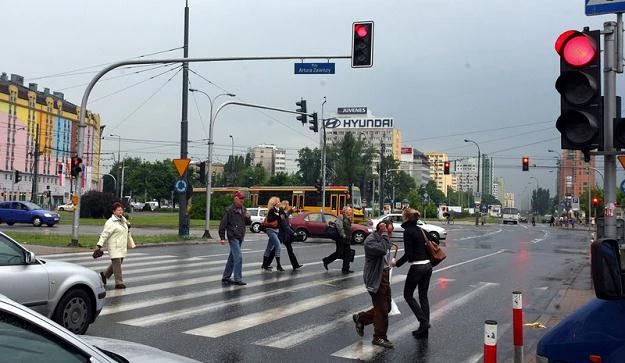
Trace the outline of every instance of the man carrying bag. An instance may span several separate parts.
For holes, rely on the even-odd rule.
[[[334,242],[336,242],[336,251],[330,255],[322,259],[325,270],[328,270],[328,264],[329,264],[337,259],[343,259],[342,270],[343,274],[354,273],[350,268],[350,264],[353,260],[353,255],[351,251],[352,227],[351,217],[352,213],[352,208],[348,206],[343,208],[343,214],[337,219],[336,224],[340,238]]]

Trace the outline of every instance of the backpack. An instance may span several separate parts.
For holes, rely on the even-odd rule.
[[[328,237],[336,241],[340,240],[340,234],[338,230],[338,227],[335,222],[328,222],[328,224],[325,231]]]

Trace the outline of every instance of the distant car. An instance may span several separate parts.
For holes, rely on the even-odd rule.
[[[1,294],[0,295],[0,353],[3,361],[8,360],[16,362],[88,362],[95,363],[134,362],[193,363],[198,363],[195,360],[138,343],[113,339],[88,336],[78,336],[64,329],[56,323]]]
[[[337,223],[337,216],[328,213],[324,213],[324,217],[325,221],[323,221],[321,212],[304,212],[291,215],[290,220],[291,227],[299,234],[299,240],[304,241],[311,237],[326,238],[330,238],[326,231],[326,228],[329,222]],[[352,242],[358,244],[362,244],[369,233],[370,233],[367,227],[356,223],[352,223]]]
[[[250,230],[255,233],[259,233],[260,231],[260,226],[267,214],[268,210],[268,208],[256,207],[254,208],[247,208],[247,210],[250,214],[251,218]]]
[[[60,217],[58,213],[44,209],[36,204],[25,201],[7,201],[3,202],[0,202],[0,223],[4,222],[10,225],[17,223],[31,223],[37,227],[45,224],[51,227],[60,221]]]
[[[77,334],[84,334],[90,324],[94,322],[103,307],[106,292],[100,276],[94,271],[82,266],[71,263],[36,258],[35,254],[27,250],[14,240],[0,231],[0,293],[50,318],[67,329]]]
[[[510,223],[517,224],[520,222],[527,222],[527,217],[524,217],[524,220],[521,220],[521,216],[519,210],[516,208],[511,208],[507,207],[502,209],[502,223],[505,224]]]
[[[70,211],[70,212],[75,210],[75,206],[71,203],[66,203],[68,204],[63,204],[56,207],[56,210],[59,211]]]
[[[371,233],[376,225],[384,219],[389,219],[393,222],[394,232],[395,237],[400,237],[404,230],[401,226],[403,222],[402,215],[399,213],[390,213],[392,214],[383,215],[375,219],[370,220],[370,227],[369,229]],[[429,234],[432,239],[436,241],[445,240],[447,236],[447,231],[442,227],[427,223],[420,219],[417,223],[419,227]]]
[[[159,205],[158,202],[154,201],[147,201],[149,202],[145,202],[142,208],[143,211],[153,211],[159,209]]]
[[[133,210],[134,211],[139,211],[143,210],[145,203],[139,202],[132,202],[130,203]]]

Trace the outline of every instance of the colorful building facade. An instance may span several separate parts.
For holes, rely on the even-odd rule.
[[[52,207],[69,200],[75,184],[70,183],[70,157],[77,155],[78,123],[80,107],[65,100],[61,92],[51,92],[46,88],[40,92],[34,82],[25,87],[23,77],[13,74],[9,77],[3,72],[0,76],[0,200],[33,200],[46,207]],[[82,175],[73,183],[80,182],[84,191],[99,188],[100,172],[100,151],[101,127],[99,115],[88,111],[85,123],[82,163]],[[19,181],[14,177],[19,171]],[[32,191],[37,190],[33,199]]]

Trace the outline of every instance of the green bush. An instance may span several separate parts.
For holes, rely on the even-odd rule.
[[[217,193],[219,194],[213,194],[211,198],[211,220],[220,220],[222,217],[225,209],[233,203],[233,198],[231,194]],[[191,219],[198,219],[203,220],[205,219],[206,205],[206,199],[205,195],[197,195],[196,193],[190,201],[192,205],[189,215]]]
[[[80,218],[100,218],[108,219],[112,214],[112,205],[116,202],[120,202],[122,201],[111,193],[94,191],[90,191],[82,195],[80,205]]]

